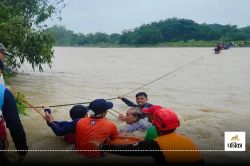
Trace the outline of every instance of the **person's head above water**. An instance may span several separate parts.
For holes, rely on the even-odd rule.
[[[132,107],[126,112],[125,121],[127,124],[132,124],[140,120],[141,119],[142,119],[146,116],[140,111],[142,110],[138,107]]]
[[[137,93],[135,97],[136,97],[136,103],[141,107],[145,105],[148,101],[147,94],[144,92],[141,92]]]
[[[170,109],[166,108],[162,108],[161,106],[155,105],[148,108],[144,108],[143,107],[142,112],[151,116],[152,116],[152,123],[156,128],[159,132],[174,131],[178,126],[179,128],[180,124],[178,117],[175,112]]]
[[[89,106],[88,108],[92,111],[92,115],[91,116],[97,117],[101,116],[99,117],[103,116],[103,118],[106,114],[107,110],[113,108],[113,103],[105,100],[106,99],[97,99],[93,101],[92,101]]]
[[[73,120],[80,118],[86,117],[87,115],[88,110],[85,106],[81,105],[77,105],[73,106],[70,110],[70,116],[72,119]]]

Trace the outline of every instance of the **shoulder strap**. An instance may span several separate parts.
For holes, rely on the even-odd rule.
[[[4,96],[5,86],[2,84],[0,84],[0,122],[2,119],[2,109],[4,101]]]

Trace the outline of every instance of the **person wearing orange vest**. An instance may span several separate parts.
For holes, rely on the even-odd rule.
[[[160,107],[155,105],[149,108],[144,108],[142,111],[152,117],[152,124],[156,127],[159,137],[153,140],[147,140],[139,142],[134,144],[126,145],[116,145],[100,144],[99,148],[102,152],[106,151],[110,153],[121,155],[132,156],[149,156],[153,157],[158,164],[203,164],[204,162],[199,152],[197,147],[191,139],[184,135],[175,132],[176,128],[179,127],[179,120],[176,114],[170,109]],[[99,143],[93,142],[97,145]]]
[[[114,140],[117,136],[118,138],[118,131],[116,125],[112,122],[106,119],[105,117],[107,113],[108,109],[110,109],[113,107],[113,103],[107,101],[103,99],[96,99],[90,103],[89,108],[90,117],[86,118],[83,118],[78,121],[76,125],[76,149],[79,150],[78,152],[83,155],[87,157],[100,157],[101,155],[100,151],[95,151],[97,148],[95,144],[91,142],[93,141],[99,141],[100,143],[104,143],[109,140]]]

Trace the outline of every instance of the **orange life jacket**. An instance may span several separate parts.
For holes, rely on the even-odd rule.
[[[157,138],[155,140],[163,151],[162,153],[163,153],[167,163],[196,163],[202,161],[201,155],[193,141],[189,138],[187,136],[175,133],[171,133]]]
[[[91,141],[98,141],[103,144],[106,140],[111,139],[111,140],[115,139],[118,135],[118,133],[116,125],[112,122],[106,119],[85,118],[83,118],[78,121],[78,122],[76,126],[76,150],[82,150],[78,152],[84,155],[87,157],[100,157],[101,153],[98,151],[98,147],[96,147],[94,143],[91,143]]]

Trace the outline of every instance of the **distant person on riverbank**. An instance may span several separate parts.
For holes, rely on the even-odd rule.
[[[175,131],[178,126],[179,128],[179,120],[176,114],[171,110],[160,107],[152,110],[153,106],[149,108],[144,108],[143,112],[148,114],[152,114],[152,123],[156,128],[159,135],[156,139],[152,140],[138,142],[133,144],[123,145],[115,145],[101,144],[98,142],[93,142],[102,152],[106,152],[115,154],[120,155],[141,157],[142,156],[149,156],[153,157],[158,164],[204,164],[204,162],[199,151],[197,147],[191,139],[186,136],[181,134],[177,134]]]
[[[73,106],[70,110],[70,116],[72,120],[73,121],[67,122],[69,121],[65,121],[57,122],[59,121],[54,121],[54,117],[52,116],[50,108],[46,107],[44,109],[46,113],[45,114],[46,121],[48,125],[57,136],[64,136],[65,143],[66,142],[70,144],[75,144],[75,126],[78,121],[82,118],[83,118],[87,117],[87,113],[88,111],[86,107],[82,105],[75,105],[77,106]]]

